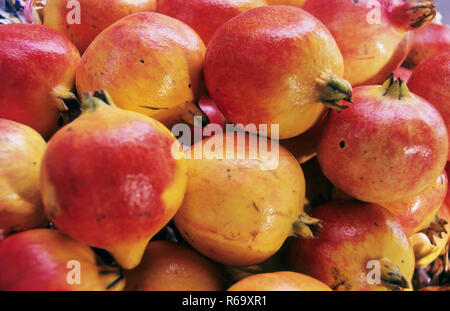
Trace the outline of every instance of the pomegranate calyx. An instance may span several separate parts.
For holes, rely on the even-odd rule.
[[[314,239],[318,237],[318,235],[323,227],[321,219],[314,218],[306,214],[302,214],[295,222],[293,226],[293,232],[292,236],[300,238],[310,239]]]
[[[112,99],[106,90],[101,90],[99,91],[95,91],[93,95],[90,93],[83,93],[83,97],[81,105],[83,111],[92,112],[93,112],[98,109],[103,107],[108,106],[116,107],[113,102]]]
[[[447,231],[445,227],[448,223],[447,221],[436,216],[436,217],[435,221],[431,222],[429,226],[426,228],[418,232],[425,234],[433,246],[437,246],[437,243],[435,239],[437,237],[441,239],[444,236],[442,235],[447,233]]]
[[[381,88],[383,96],[390,96],[399,100],[401,100],[404,98],[412,96],[406,84],[401,78],[395,79],[393,74],[392,72],[382,85]]]
[[[428,24],[435,18],[436,14],[436,10],[434,5],[432,1],[415,0],[411,0],[399,5],[394,7],[391,11],[391,18],[394,24],[399,28],[407,31],[420,28]]]
[[[202,122],[201,127],[205,127],[209,122],[209,118],[207,116],[198,106],[198,105],[192,102],[188,102],[186,105],[186,109],[185,110],[181,115],[181,120],[187,124],[194,127],[197,126],[198,128],[200,124],[196,124],[196,118],[200,117]]]
[[[395,264],[388,258],[384,257],[384,258],[378,260],[380,264],[380,270],[381,276],[380,278],[384,286],[391,290],[395,291],[399,291],[406,288],[410,288],[408,282],[404,277],[401,272],[399,267]]]
[[[123,272],[120,268],[118,268],[107,266],[102,266],[100,270],[99,269],[99,274],[103,281],[105,285],[105,289],[111,291],[122,291],[125,286],[125,278]]]
[[[351,102],[352,98],[352,87],[350,83],[344,79],[337,76],[335,74],[328,71],[323,71],[320,75],[316,80],[316,82],[319,88],[319,92],[320,96],[319,100],[325,105],[329,107],[338,111],[341,111],[349,107],[347,105],[343,105],[339,103],[342,99],[346,101]]]

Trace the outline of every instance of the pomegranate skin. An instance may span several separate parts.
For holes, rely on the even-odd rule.
[[[412,92],[424,98],[437,108],[444,120],[448,130],[450,130],[450,60],[450,50],[448,50],[429,57],[420,63],[415,69],[408,83],[408,86]]]
[[[43,24],[58,31],[63,34],[72,41],[82,54],[99,33],[118,20],[126,16],[137,12],[146,11],[152,11],[156,10],[156,0],[135,0],[131,1],[127,0],[78,0],[80,9],[80,24],[69,24],[66,19],[71,16],[71,12],[76,8],[68,6],[71,0],[47,0],[44,12],[45,18]]]
[[[370,270],[366,269],[368,261],[386,258],[399,267],[401,274],[410,286],[415,264],[413,250],[408,239],[393,214],[379,205],[354,202],[339,201],[326,204],[313,209],[312,213],[313,217],[320,217],[323,227],[317,239],[310,240],[292,239],[288,247],[288,263],[295,271],[309,275],[323,282],[334,290],[359,291],[387,290],[383,284],[369,284],[366,277]]]
[[[21,123],[30,126],[46,138],[56,131],[62,107],[61,100],[57,97],[65,97],[74,84],[75,72],[76,68],[80,62],[80,56],[78,51],[72,43],[58,32],[45,26],[26,24],[9,24],[0,26],[0,78],[0,117]]]
[[[450,49],[450,29],[448,26],[435,24],[430,24],[425,27],[414,31],[414,40],[412,48],[405,61],[405,65],[409,68],[413,68],[417,66],[420,62],[429,57],[437,53]]]
[[[318,158],[324,174],[339,188],[353,197],[362,201],[378,203],[395,202],[418,194],[441,175],[446,163],[448,148],[448,137],[444,122],[436,109],[426,101],[410,92],[400,80],[395,81],[388,79],[383,86],[362,86],[354,89],[354,104],[340,113],[331,112],[326,126],[320,140],[318,150]]]
[[[389,74],[402,64],[412,47],[413,37],[406,37],[407,31],[411,29],[411,22],[421,18],[417,17],[411,20],[402,13],[408,12],[408,6],[416,5],[419,1],[413,0],[406,3],[402,0],[373,1],[369,0],[352,1],[346,0],[308,0],[303,8],[323,22],[333,35],[339,47],[344,58],[345,70],[344,78],[354,86],[378,84],[382,83]],[[429,22],[428,17],[420,23],[425,24]],[[424,14],[436,13],[433,8],[431,13],[426,10]],[[380,16],[377,22],[375,16]],[[428,6],[432,7],[429,1]],[[373,7],[378,4],[378,8]],[[370,22],[370,18],[375,19]]]
[[[130,269],[139,264],[148,241],[174,216],[183,198],[186,186],[186,163],[182,156],[181,148],[168,129],[155,120],[143,115],[109,106],[105,104],[94,111],[86,111],[77,119],[56,133],[49,142],[42,162],[41,175],[42,196],[47,216],[59,229],[71,237],[92,246],[108,250],[124,269]]]
[[[34,229],[11,236],[0,242],[0,262],[2,269],[0,276],[0,290],[5,291],[90,291],[123,290],[125,283],[119,272],[116,268],[97,265],[97,259],[93,251],[87,246],[71,239],[57,230],[43,229]],[[72,269],[68,269],[68,263],[74,260],[78,261],[80,265],[80,284],[70,284],[67,280]],[[104,273],[106,269],[110,273]]]
[[[244,12],[256,7],[267,5],[266,0],[191,0],[187,1],[183,0],[158,0],[158,12],[178,19],[190,26],[199,34],[206,46],[217,29],[228,20]]]
[[[322,85],[328,82],[321,79],[323,75],[338,77],[343,75],[343,63],[342,56],[332,36],[322,23],[303,10],[292,6],[266,6],[250,10],[232,19],[219,28],[208,45],[204,69],[205,82],[210,95],[227,119],[233,123],[242,125],[279,124],[279,138],[286,139],[299,135],[312,127],[321,116],[325,109],[322,98]],[[351,88],[345,80],[346,94],[351,95]],[[272,135],[269,128],[268,135]]]

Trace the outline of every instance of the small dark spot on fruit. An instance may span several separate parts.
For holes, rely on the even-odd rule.
[[[140,61],[143,65],[145,62],[142,58]]]
[[[192,86],[192,84],[189,84],[188,87],[191,88]]]
[[[66,131],[68,132],[72,131],[72,127],[69,127],[69,129],[68,127]]]
[[[340,141],[339,143],[339,147],[342,149],[344,149],[346,145],[345,141]]]
[[[230,171],[231,173],[231,169],[230,169],[225,170],[229,173]]]
[[[255,202],[253,202],[253,206],[258,213],[259,213],[259,209]]]
[[[376,222],[373,224],[377,227],[380,227],[380,225]]]
[[[37,162],[33,162],[32,165],[36,166],[37,164]]]

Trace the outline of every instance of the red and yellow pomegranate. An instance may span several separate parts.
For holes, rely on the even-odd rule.
[[[195,104],[203,93],[202,68],[204,59],[205,47],[199,36],[189,27],[180,21],[158,13],[144,12],[133,14],[122,19],[101,33],[93,42],[83,55],[81,64],[76,75],[77,88],[80,95],[84,92],[92,92],[98,89],[105,89],[110,93],[118,107],[138,112],[153,117],[168,126],[185,119],[192,120],[192,114],[201,114]]]
[[[266,144],[256,142],[257,136],[229,132],[222,135],[216,135],[194,145],[188,153],[188,185],[183,203],[175,217],[175,223],[183,238],[193,247],[206,256],[220,263],[232,266],[246,266],[261,263],[277,252],[289,235],[297,235],[305,237],[313,237],[309,224],[317,224],[318,220],[310,218],[303,211],[305,192],[305,183],[301,167],[295,158],[286,150],[274,142]],[[264,144],[267,153],[262,150]]]
[[[429,57],[420,63],[415,69],[408,83],[408,86],[411,91],[427,100],[437,108],[444,120],[448,130],[450,130],[450,60],[450,50],[448,50]]]
[[[99,98],[88,96],[83,103],[85,112],[77,119],[57,132],[49,142],[42,162],[41,177],[41,189],[46,212],[51,221],[62,231],[71,237],[92,246],[108,250],[123,268],[130,269],[138,265],[148,242],[174,216],[182,201],[186,186],[186,165],[180,146],[168,129],[158,122],[144,115],[120,109],[107,104]]]
[[[232,123],[245,125],[279,124],[279,138],[285,139],[294,137],[301,134],[313,126],[319,119],[327,106],[335,108],[343,108],[339,105],[340,99],[351,98],[351,86],[341,78],[344,70],[342,56],[332,36],[322,23],[301,9],[291,6],[266,6],[253,9],[234,18],[223,25],[209,42],[206,56],[204,72],[206,84],[210,95],[224,114]],[[268,135],[276,134],[269,130]]]
[[[412,46],[412,37],[404,39],[408,31],[425,25],[433,19],[436,13],[433,3],[429,1],[415,0],[386,0],[380,1],[362,0],[358,1],[340,0],[308,0],[303,8],[323,22],[333,35],[343,55],[345,67],[345,77],[353,86],[379,84],[404,61]]]
[[[145,291],[219,291],[224,289],[224,276],[218,265],[210,261],[188,247],[169,241],[156,241],[149,243],[142,261],[140,265],[134,269],[126,272],[127,281],[126,290]]]
[[[0,233],[2,230],[4,236],[17,232],[47,225],[48,221],[45,216],[44,210],[41,200],[39,180],[39,172],[41,161],[45,151],[46,144],[41,135],[29,127],[25,125],[12,121],[0,118]]]
[[[435,219],[436,214],[441,207],[447,194],[448,184],[448,180],[445,172],[441,175],[419,194],[409,198],[396,202],[380,204],[394,214],[400,223],[406,235],[409,237],[415,233],[427,228],[431,222]]]
[[[70,98],[75,97],[70,91],[74,83],[75,71],[80,61],[80,56],[75,46],[67,39],[56,31],[42,25],[20,24],[9,24],[0,26],[0,78],[0,117],[18,122],[29,126],[47,138],[56,131],[61,110],[64,110],[63,98]]]
[[[339,201],[320,206],[313,210],[312,215],[321,219],[323,223],[323,227],[317,239],[307,240],[296,239],[288,245],[288,260],[291,266],[297,271],[316,278],[329,286],[334,290],[356,291],[361,290],[381,290],[411,288],[411,281],[415,266],[413,250],[407,237],[393,214],[379,205],[347,201]]]
[[[0,277],[0,290],[5,291],[102,291],[109,290],[114,291],[123,290],[126,282],[118,268],[98,265],[98,261],[92,249],[85,245],[75,241],[58,231],[47,229],[35,229],[11,236],[0,242],[0,263],[2,270]]]
[[[417,66],[420,62],[429,57],[440,52],[450,49],[450,28],[444,25],[440,25],[432,23],[423,28],[414,31],[414,42],[411,50],[405,62],[405,66],[409,68],[413,68]]]
[[[322,282],[307,275],[289,271],[280,271],[280,272],[256,274],[243,279],[231,286],[227,291],[332,291],[329,287]]]
[[[336,186],[356,199],[367,202],[383,203],[399,201],[418,194],[439,177],[444,169],[448,151],[448,137],[444,122],[438,112],[430,103],[410,92],[404,83],[391,77],[381,86],[366,86],[355,88],[353,105],[340,113],[331,112],[318,146],[318,158],[323,172]]]
[[[63,34],[72,41],[82,54],[96,36],[113,23],[126,16],[138,12],[156,10],[156,0],[135,0],[131,1],[127,0],[78,0],[78,4],[73,4],[73,1],[67,0],[47,0],[44,12],[44,25],[52,28]]]
[[[198,33],[206,45],[207,45],[209,41],[217,29],[223,24],[232,18],[244,12],[256,7],[267,5],[266,0],[192,0],[188,1],[182,0],[158,0],[158,12],[178,19],[190,26]]]

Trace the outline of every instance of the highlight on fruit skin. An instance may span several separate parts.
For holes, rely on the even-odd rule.
[[[325,283],[306,275],[289,271],[280,271],[282,272],[265,273],[257,274],[245,278],[236,283],[229,288],[228,291],[332,291]]]
[[[2,268],[0,275],[0,290],[5,291],[117,291],[124,290],[125,280],[119,268],[106,266],[97,263],[97,259],[92,249],[85,245],[71,239],[57,230],[45,229],[35,229],[13,235],[0,242],[0,264]]]
[[[447,161],[448,145],[448,136],[444,121],[434,106],[422,98],[410,92],[401,79],[394,80],[392,75],[380,86],[362,86],[354,89],[353,104],[347,109],[339,113],[331,111],[318,145],[318,158],[324,174],[339,188],[351,196],[364,202],[385,203],[399,201],[415,195],[422,191],[442,174]]]
[[[44,9],[44,25],[54,29],[61,33],[71,40],[82,54],[94,39],[99,34],[110,25],[124,17],[137,12],[146,11],[156,11],[156,0],[139,0],[135,1],[123,0],[77,0],[78,4],[74,5],[72,0],[47,0]]]
[[[0,234],[4,237],[14,233],[35,228],[44,227],[48,224],[41,198],[39,180],[39,170],[42,158],[46,148],[46,143],[40,134],[28,126],[12,121],[0,118],[0,228]]]
[[[178,20],[168,16],[152,12],[140,12],[128,16],[115,23],[99,34],[82,56],[81,64],[77,70],[76,79],[77,90],[80,96],[86,92],[93,92],[100,89],[105,89],[112,97],[118,107],[147,115],[159,121],[169,128],[173,125],[182,121],[193,124],[193,115],[204,116],[196,104],[205,92],[204,83],[202,79],[202,70],[206,48],[200,37],[187,25]]]
[[[236,124],[279,124],[279,137],[269,129],[266,135],[276,138],[285,139],[297,136],[305,132],[317,122],[327,107],[339,110],[346,108],[340,101],[344,99],[350,100],[352,93],[351,85],[341,77],[344,73],[343,59],[336,42],[326,27],[317,19],[303,10],[292,6],[280,6],[274,5],[255,8],[239,15],[220,27],[208,44],[204,68],[205,82],[210,95],[227,119]]]
[[[148,241],[172,219],[181,204],[186,188],[186,165],[181,147],[167,128],[157,121],[144,115],[114,107],[107,93],[103,92],[91,97],[88,93],[82,103],[84,110],[82,115],[56,133],[50,140],[42,162],[41,175],[41,190],[47,216],[60,230],[75,239],[91,246],[108,250],[123,268],[130,269],[138,265],[144,253]]]
[[[389,0],[381,1],[361,0],[357,1],[341,0],[308,0],[302,8],[313,15],[326,25],[335,39],[343,56],[345,69],[344,79],[348,80],[353,86],[380,84],[384,81],[385,77],[402,64],[412,47],[413,37],[408,35],[408,31],[425,26],[434,18],[436,11],[432,2],[419,0]]]
[[[301,168],[297,160],[286,150],[273,141],[268,140],[264,148],[267,148],[268,154],[260,147],[254,150],[255,135],[229,132],[208,138],[194,145],[188,153],[188,183],[183,203],[175,217],[175,224],[182,236],[191,246],[204,255],[220,263],[232,266],[247,266],[257,264],[266,260],[278,251],[289,235],[311,238],[320,230],[320,220],[310,217],[303,211],[305,192],[305,182]],[[259,142],[259,146],[266,143]]]
[[[149,243],[141,263],[136,268],[125,272],[127,282],[125,290],[138,291],[219,291],[224,289],[224,275],[219,265],[210,261],[189,247],[169,241],[155,241]]]
[[[350,201],[338,201],[325,204],[313,209],[311,215],[321,219],[323,227],[317,239],[310,240],[304,239],[289,240],[287,251],[288,266],[295,271],[309,275],[327,284],[331,289],[341,291],[378,291],[412,289],[411,282],[413,276],[415,263],[413,250],[407,237],[393,214],[379,205]]]
[[[45,26],[28,24],[7,24],[0,27],[0,78],[0,117],[24,124],[39,132],[44,138],[48,138],[57,130],[61,112],[67,109],[64,103],[64,99],[74,99],[75,95],[70,92],[75,82],[75,71],[80,62],[80,54],[74,45],[66,38],[56,31]]]

